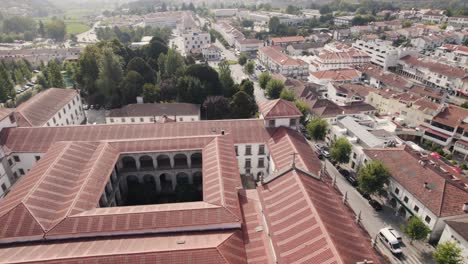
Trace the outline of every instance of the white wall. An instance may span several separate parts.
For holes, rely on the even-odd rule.
[[[464,259],[464,263],[468,263],[468,241],[467,241],[460,235],[448,225],[446,225],[444,229],[441,237],[438,244],[448,241],[454,242],[458,244],[458,245],[462,250],[462,255]]]
[[[159,116],[144,116],[142,117],[106,117],[106,124],[130,124],[149,123],[153,123],[158,121],[163,117]],[[182,115],[175,116],[171,115],[167,115],[167,117],[171,119],[176,120],[176,122],[184,122],[199,121],[200,119],[199,115],[186,115],[182,116]]]
[[[80,125],[85,119],[85,115],[82,106],[82,102],[79,94],[77,94],[72,100],[61,109],[51,118],[42,126],[59,126],[76,125]]]
[[[13,123],[11,119],[10,120],[10,116],[14,116],[13,115],[13,112],[11,115],[7,117],[0,121],[0,131],[4,128],[12,127],[16,127],[17,126],[16,122],[17,121],[13,119]]]
[[[239,170],[240,174],[246,174],[247,170],[246,166],[246,159],[251,159],[251,165],[250,172],[253,176],[255,180],[258,180],[258,175],[261,171],[265,178],[269,173],[269,152],[266,144],[251,143],[253,144],[236,144],[237,150],[237,155]],[[264,167],[262,168],[258,167],[258,161],[260,158],[264,158]],[[251,146],[251,155],[246,155],[246,146]],[[264,154],[259,154],[259,149],[260,145],[264,145]]]

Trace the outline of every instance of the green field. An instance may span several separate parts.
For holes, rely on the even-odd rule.
[[[65,20],[67,32],[69,34],[75,34],[75,35],[86,31],[90,29],[89,25],[78,23],[72,22],[74,23],[69,23],[66,21]]]
[[[68,10],[61,16],[56,16],[60,19],[63,19],[66,25],[67,33],[68,35],[75,34],[75,35],[86,31],[90,29],[89,22],[89,18],[86,16],[92,15],[96,10],[85,9],[81,9],[77,8]],[[44,17],[40,18],[35,18],[38,22],[40,19],[43,23],[47,23],[52,18],[48,17]]]

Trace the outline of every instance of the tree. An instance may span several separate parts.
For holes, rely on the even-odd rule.
[[[268,83],[266,87],[266,91],[268,96],[272,99],[278,99],[284,87],[284,85],[282,81],[274,79],[271,79]]]
[[[270,34],[271,33],[277,33],[280,25],[280,21],[278,17],[274,16],[272,17],[271,17],[268,24]]]
[[[219,68],[219,78],[222,88],[224,97],[232,97],[237,91],[234,87],[234,80],[232,79],[230,67],[229,63],[225,60],[223,60],[218,64]]]
[[[301,111],[302,115],[300,119],[301,124],[305,125],[306,123],[307,118],[309,114],[309,110],[307,105],[304,101],[298,100],[294,101],[294,102],[297,108]]]
[[[122,92],[122,99],[121,97],[122,104],[135,103],[136,103],[136,97],[142,94],[143,89],[144,79],[138,72],[134,71],[128,71],[126,75],[125,76],[124,82],[122,85],[121,94]]]
[[[408,20],[404,20],[402,23],[402,27],[405,28],[411,27],[412,25],[412,21]]]
[[[38,33],[41,37],[45,37],[45,29],[44,25],[42,21],[39,21]]]
[[[13,71],[13,75],[15,80],[15,82],[17,85],[21,85],[25,84],[26,81],[25,80],[20,69],[18,68]]]
[[[10,74],[0,62],[0,103],[4,103],[10,99],[15,97],[14,83],[13,82],[11,78]]]
[[[154,83],[155,81],[155,75],[153,69],[140,57],[134,57],[128,63],[126,68],[127,72],[129,71],[133,71],[137,72],[144,78],[144,82],[147,83]]]
[[[113,107],[119,107],[122,103],[122,96],[121,92],[120,87],[123,77],[122,62],[122,58],[113,53],[112,49],[107,47],[103,49],[101,58],[99,60],[99,77],[97,81],[97,86],[101,94],[105,95],[108,99],[108,106]]]
[[[463,257],[461,253],[461,249],[457,244],[456,242],[448,241],[438,244],[437,248],[436,249],[433,253],[433,257],[436,263],[439,264],[462,264],[463,262]]]
[[[168,52],[168,48],[166,44],[159,39],[155,37],[150,41],[150,43],[149,44],[145,46],[144,51],[145,55],[149,58],[158,59],[161,54],[166,53]]]
[[[340,137],[332,143],[330,150],[330,158],[340,164],[347,163],[349,162],[352,148],[352,146],[349,142],[345,137]]]
[[[203,104],[203,108],[205,109],[206,116],[208,120],[215,120],[229,118],[230,116],[230,105],[229,101],[226,97],[220,96],[210,96],[205,99],[205,100]]]
[[[255,67],[255,63],[254,61],[250,61],[246,64],[245,64],[244,68],[244,72],[249,75],[252,75],[254,73]]]
[[[47,66],[47,70],[48,82],[50,87],[62,88],[65,87],[63,76],[62,77],[60,66],[54,61],[50,61]]]
[[[248,80],[242,80],[241,84],[240,85],[240,90],[245,92],[246,93],[250,96],[253,97],[254,95],[254,83],[252,81]]]
[[[153,84],[149,83],[145,83],[143,86],[143,99],[145,103],[155,103],[160,101],[160,88],[157,86]]]
[[[310,137],[314,139],[315,140],[322,140],[324,139],[328,129],[328,125],[327,121],[319,117],[314,117],[311,121],[307,126],[307,131]]]
[[[290,101],[294,101],[295,99],[295,97],[294,92],[288,89],[284,89],[281,91],[280,98],[282,99]]]
[[[55,19],[53,19],[47,23],[45,27],[46,32],[48,37],[54,39],[58,41],[60,41],[64,40],[66,33],[66,26],[63,20]]]
[[[183,102],[201,104],[206,99],[207,93],[205,87],[201,81],[197,78],[192,76],[182,76],[177,79],[177,83],[176,87],[177,91],[177,95],[176,100],[179,102]]]
[[[465,101],[462,105],[461,103],[461,107],[466,108],[468,109],[468,101]]]
[[[100,59],[101,53],[99,48],[95,45],[91,45],[86,47],[79,57],[77,65],[77,70],[75,74],[75,79],[82,92],[87,95],[88,103],[93,104],[95,99],[95,96],[98,92],[96,82],[99,76],[99,71],[98,62]]]
[[[407,224],[402,227],[404,233],[407,234],[410,239],[410,243],[412,243],[414,239],[415,240],[421,240],[426,239],[431,230],[429,228],[418,216],[412,216],[409,220]]]
[[[271,79],[271,78],[270,74],[266,71],[262,73],[261,73],[259,77],[259,84],[262,89],[265,89],[267,85],[267,84]]]
[[[255,115],[255,114],[257,110],[257,106],[254,99],[246,93],[243,91],[238,91],[233,97],[230,103],[230,107],[233,119],[234,118],[250,118]]]
[[[245,53],[244,53],[240,54],[240,55],[238,59],[238,63],[243,66],[247,63],[248,57]]]
[[[204,84],[208,95],[221,95],[222,89],[221,85],[217,71],[208,65],[204,64],[195,64],[187,67],[186,72],[185,70],[185,75],[189,75],[197,78]]]
[[[358,178],[359,189],[368,194],[372,194],[381,191],[384,186],[388,182],[390,175],[389,171],[384,166],[380,161],[376,160],[368,163],[359,171]]]

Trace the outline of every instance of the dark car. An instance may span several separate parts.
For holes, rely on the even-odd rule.
[[[356,178],[347,170],[340,167],[337,168],[337,169],[340,174],[343,175],[343,176],[351,185],[355,187],[358,186],[358,183]]]
[[[363,191],[359,188],[357,188],[357,191],[367,200],[372,200],[369,194]]]
[[[370,198],[369,203],[374,210],[378,211],[382,210],[382,205],[378,202],[375,200],[371,199]]]

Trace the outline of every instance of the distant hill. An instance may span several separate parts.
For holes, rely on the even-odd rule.
[[[0,10],[3,16],[25,16],[42,17],[60,13],[62,11],[59,9],[48,0],[2,0],[2,7]]]

